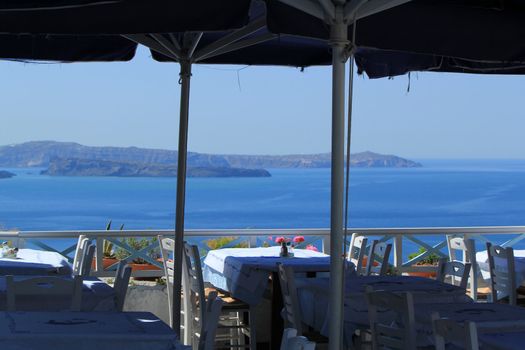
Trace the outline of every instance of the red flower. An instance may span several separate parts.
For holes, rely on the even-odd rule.
[[[304,242],[305,240],[304,236],[297,236],[293,238],[293,242],[298,244]]]
[[[306,246],[306,250],[316,251],[317,253],[318,249],[313,245],[310,244]]]
[[[275,240],[276,243],[280,244],[287,241],[286,240],[284,237],[277,237]]]

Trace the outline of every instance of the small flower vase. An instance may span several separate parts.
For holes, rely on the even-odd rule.
[[[288,256],[293,257],[294,255],[294,250],[295,248],[293,244],[289,246],[288,249]]]
[[[288,248],[286,244],[286,242],[282,242],[281,245],[280,257],[288,257]]]

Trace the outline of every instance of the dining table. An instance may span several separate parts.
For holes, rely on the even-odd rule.
[[[344,288],[344,339],[347,344],[351,344],[353,335],[357,329],[369,329],[368,306],[366,300],[366,289],[368,285],[374,290],[380,290],[394,292],[409,292],[413,294],[415,304],[444,303],[461,303],[472,304],[472,299],[465,294],[465,289],[427,278],[408,276],[391,276],[349,276],[345,279]],[[307,279],[297,278],[296,283],[298,298],[304,323],[326,336],[328,335],[328,323],[330,311],[328,298],[329,278],[317,278]],[[386,319],[394,317],[391,312],[385,311],[381,313],[381,317]]]
[[[482,349],[500,349],[515,350],[522,349],[525,342],[525,329],[523,325],[514,331],[495,331],[488,329],[484,331],[484,325],[502,321],[508,324],[515,320],[517,324],[525,321],[525,308],[507,304],[493,303],[430,303],[426,304],[416,304],[414,308],[415,318],[417,330],[417,336],[418,346],[430,346],[434,344],[434,338],[432,328],[432,313],[437,312],[440,318],[446,318],[461,323],[468,321],[475,322],[478,328],[478,339]],[[459,346],[462,344],[455,344]]]
[[[15,258],[10,258],[4,257],[0,258],[0,276],[11,275],[72,275],[72,265],[69,263],[67,258],[56,252],[45,251],[41,250],[24,248],[25,249],[19,249]]]
[[[81,306],[81,311],[116,311],[115,298],[115,289],[103,281],[94,277],[88,277],[83,280]],[[17,310],[24,311],[53,311],[70,309],[71,305],[71,298],[66,298],[62,295],[58,296],[51,295],[29,296],[21,295],[17,297]],[[0,276],[0,310],[6,310],[7,306],[7,289],[5,276]],[[15,281],[35,277],[37,276],[18,275],[14,276]],[[56,276],[57,278],[72,279],[72,276]]]
[[[153,314],[146,312],[21,312],[0,312],[0,343],[4,349],[17,350],[72,350],[115,349],[138,350],[178,350],[184,348],[179,342],[177,334],[167,325]]]
[[[323,253],[312,250],[302,249],[294,249],[294,257],[279,257],[281,248],[277,245],[272,247],[248,248],[228,248],[209,251],[203,262],[203,275],[204,281],[212,284],[217,288],[230,293],[232,297],[236,298],[250,305],[255,306],[261,302],[267,290],[270,290],[271,310],[271,324],[270,347],[274,349],[279,349],[283,328],[281,313],[283,306],[280,283],[277,272],[279,264],[293,267],[295,272],[309,278],[314,277],[321,273],[328,272],[330,268],[330,257]],[[349,264],[348,271],[354,271],[353,265]]]

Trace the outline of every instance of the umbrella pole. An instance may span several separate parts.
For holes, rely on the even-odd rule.
[[[344,155],[345,107],[345,78],[346,48],[348,44],[347,35],[348,25],[343,22],[343,6],[337,6],[335,20],[331,27],[330,44],[332,48],[332,138],[331,161],[331,204],[330,227],[330,264],[329,345],[329,350],[339,350],[343,348],[343,291],[342,287],[344,270],[343,261],[343,231]]]
[[[188,132],[189,110],[190,83],[191,75],[191,62],[188,60],[180,60],[180,81],[181,87],[180,110],[178,154],[177,173],[176,206],[175,229],[174,275],[172,299],[172,327],[176,332],[180,332],[180,323],[182,271],[182,263],[184,239],[185,192],[186,186],[187,152]]]

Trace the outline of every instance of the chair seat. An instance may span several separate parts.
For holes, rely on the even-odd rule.
[[[205,295],[207,299],[210,293],[214,292],[222,299],[223,303],[222,309],[244,309],[248,310],[250,306],[246,303],[238,299],[234,298],[227,292],[212,287],[208,287],[206,288],[205,289]]]

